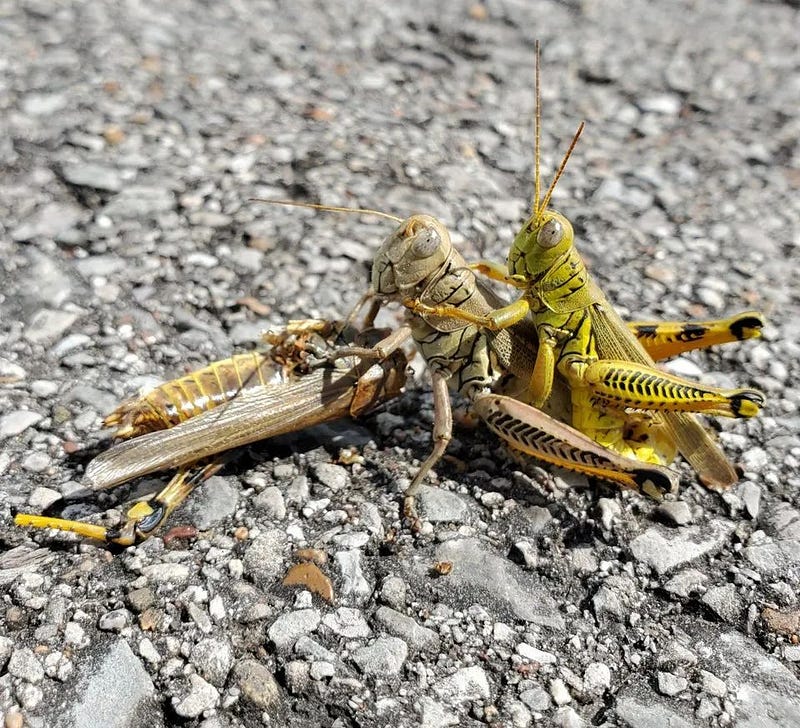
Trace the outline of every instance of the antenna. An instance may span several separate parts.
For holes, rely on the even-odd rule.
[[[543,202],[537,211],[537,216],[546,210],[554,190],[581,135],[585,127],[585,123],[583,120],[579,126],[561,163],[546,193]]]
[[[540,42],[537,38],[535,42],[535,142],[534,163],[535,187],[533,205],[533,213],[538,217],[539,210],[540,188],[540,151],[541,135],[540,131],[541,125],[541,96],[540,73]]]
[[[249,201],[261,202],[269,204],[277,205],[298,207],[333,212],[339,212],[372,215],[392,220],[398,223],[403,222],[403,219],[387,213],[375,210],[363,208],[356,208],[333,206],[287,200],[278,200],[254,197]]]

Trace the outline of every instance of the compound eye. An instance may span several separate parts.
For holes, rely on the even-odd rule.
[[[425,228],[417,234],[411,248],[412,254],[417,258],[427,258],[434,254],[439,248],[441,244],[441,239],[438,233],[432,228]]]
[[[559,244],[563,238],[564,232],[562,224],[555,218],[551,218],[543,225],[537,234],[537,243],[544,248],[552,248]]]

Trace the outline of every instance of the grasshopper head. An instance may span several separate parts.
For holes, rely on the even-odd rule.
[[[544,273],[573,246],[574,236],[572,225],[566,217],[554,210],[543,210],[533,214],[515,238],[507,260],[509,272],[515,275],[521,275],[527,278],[536,278]]]
[[[432,275],[438,273],[451,254],[452,246],[449,234],[443,224],[431,216],[419,214],[408,218],[385,240],[376,254],[372,269],[372,286],[377,295],[391,297],[412,295],[422,290]]]

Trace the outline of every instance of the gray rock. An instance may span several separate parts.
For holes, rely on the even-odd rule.
[[[550,682],[550,694],[555,704],[560,706],[571,702],[572,698],[568,689],[564,681],[560,678],[556,678]]]
[[[23,433],[28,427],[31,427],[41,420],[43,416],[38,413],[26,410],[17,410],[4,415],[0,419],[0,440]]]
[[[743,609],[743,605],[736,588],[735,584],[727,584],[723,586],[709,588],[702,598],[702,602],[708,606],[719,616],[726,621],[736,624],[740,619]]]
[[[352,531],[335,535],[332,539],[332,543],[339,549],[361,549],[369,543],[370,537],[368,533],[361,531]]]
[[[44,677],[44,668],[42,664],[31,649],[22,647],[14,650],[11,654],[8,663],[8,671],[10,675],[27,681],[34,684],[39,683]]]
[[[711,648],[719,665],[715,670],[716,674],[724,679],[727,687],[727,693],[735,702],[737,727],[754,728],[764,725],[765,716],[769,716],[770,724],[791,728],[800,727],[800,680],[776,658],[768,654],[753,640],[735,632],[712,635],[698,631],[694,638],[706,649]]]
[[[79,384],[70,388],[63,396],[63,401],[68,402],[79,402],[88,406],[95,410],[95,412],[110,412],[116,407],[117,403],[116,398],[108,392],[89,385]]]
[[[658,674],[658,690],[661,694],[670,697],[674,697],[688,688],[688,680],[683,677],[674,675],[671,673],[660,671]]]
[[[351,601],[357,604],[362,604],[366,602],[372,593],[372,588],[364,576],[361,564],[362,554],[357,550],[336,551],[334,559],[341,576],[342,582],[340,589],[341,599]]]
[[[200,606],[191,601],[186,607],[188,613],[192,620],[204,634],[210,634],[213,630],[213,625],[207,612]]]
[[[174,195],[170,190],[163,188],[139,186],[132,186],[125,189],[115,196],[103,209],[103,214],[114,220],[145,219],[174,209],[175,205]]]
[[[599,565],[598,560],[594,554],[593,549],[587,548],[577,548],[571,550],[570,555],[573,568],[580,573],[592,573],[597,571]]]
[[[756,545],[748,546],[741,551],[744,556],[760,574],[764,578],[779,578],[789,574],[800,565],[800,540],[782,540],[776,541],[768,540]]]
[[[142,574],[150,581],[157,584],[173,586],[181,586],[188,582],[190,574],[190,569],[186,564],[178,563],[158,563],[142,567]]]
[[[151,640],[147,638],[143,638],[139,641],[138,650],[140,656],[152,665],[157,665],[163,660],[160,654],[156,649]]]
[[[286,517],[286,506],[283,495],[278,487],[272,486],[266,488],[252,499],[254,507],[263,512],[269,518],[280,521]]]
[[[12,239],[18,242],[22,242],[39,238],[51,239],[74,226],[85,217],[84,210],[74,205],[51,202],[40,208],[28,219],[12,230],[11,235]]]
[[[420,728],[438,728],[446,726],[455,726],[461,723],[459,715],[451,711],[448,711],[445,705],[426,696],[422,696],[419,700],[420,722]]]
[[[534,686],[536,687],[526,689],[520,693],[520,700],[534,712],[543,712],[549,709],[552,705],[552,701],[549,692],[541,686]]]
[[[480,540],[468,538],[451,540],[439,545],[436,550],[436,560],[452,562],[453,567],[447,578],[451,590],[462,595],[472,594],[478,602],[487,602],[508,610],[520,619],[557,629],[563,629],[564,623],[556,602],[534,577],[514,564],[488,550]]]
[[[381,587],[381,599],[384,603],[397,610],[401,609],[405,606],[407,595],[407,586],[401,577],[391,576],[385,579]]]
[[[307,662],[303,660],[293,660],[286,663],[284,670],[286,685],[290,693],[297,695],[305,692],[309,684],[310,678],[310,671],[311,665]]]
[[[119,632],[130,624],[131,616],[127,609],[117,609],[102,615],[99,620],[98,626],[101,630],[108,631]]]
[[[118,255],[95,255],[90,257],[76,261],[75,265],[80,274],[85,278],[89,279],[96,276],[108,277],[122,270],[126,266],[126,261]]]
[[[584,728],[586,723],[575,710],[575,709],[570,706],[563,706],[556,711],[554,715],[554,723],[561,728]]]
[[[692,666],[696,664],[698,659],[696,654],[684,645],[676,640],[671,640],[659,654],[657,660],[657,664],[660,669],[669,670],[674,670],[677,668],[684,668]]]
[[[675,525],[682,526],[689,524],[692,520],[692,513],[688,504],[684,501],[672,501],[661,504],[658,509],[659,513]]]
[[[336,635],[349,639],[356,639],[369,637],[371,634],[371,630],[360,610],[347,607],[341,607],[333,613],[324,615],[322,623]]]
[[[800,662],[800,645],[784,645],[782,649],[782,654],[784,659],[793,662]]]
[[[264,665],[253,659],[243,659],[236,664],[233,671],[235,681],[241,691],[243,698],[260,710],[273,710],[281,701],[281,690],[273,675]]]
[[[633,604],[641,598],[638,594],[635,583],[628,577],[624,575],[611,575],[603,582],[592,599],[592,603],[596,617],[601,618],[609,616],[619,621],[626,621],[632,609]]]
[[[645,686],[639,684],[627,687],[619,694],[616,704],[616,711],[618,716],[624,723],[632,728],[649,728],[653,726],[669,726],[669,728],[696,728],[696,724],[692,717],[680,712],[680,704],[675,701],[668,702],[658,696]]]
[[[750,481],[743,481],[739,488],[739,494],[751,519],[756,521],[759,515],[761,498],[761,490],[759,486]]]
[[[26,456],[21,465],[25,471],[33,473],[41,473],[47,470],[51,467],[53,461],[46,453],[38,452],[33,452]],[[50,489],[41,488],[31,494],[31,499],[39,499],[50,500],[50,504],[56,501],[62,496],[57,492]]]
[[[408,655],[408,648],[404,641],[395,637],[380,637],[367,646],[358,649],[353,653],[352,658],[363,674],[375,677],[380,676],[394,676],[399,674]]]
[[[450,522],[462,523],[469,520],[470,508],[467,502],[460,495],[434,487],[424,486],[419,490],[418,501],[418,509],[420,516],[431,523]]]
[[[242,558],[245,573],[251,577],[256,584],[267,584],[273,582],[282,573],[284,566],[283,552],[286,542],[286,535],[284,531],[276,529],[269,529],[258,535],[247,547]]]
[[[325,661],[333,663],[337,662],[337,655],[332,651],[325,648],[318,642],[306,635],[302,635],[297,640],[294,646],[295,653],[300,656],[313,661]]]
[[[308,501],[310,494],[308,479],[306,476],[302,475],[294,478],[286,489],[286,503],[303,505]]]
[[[445,703],[451,705],[459,705],[474,701],[488,701],[491,697],[491,687],[485,671],[478,665],[458,669],[452,674],[435,682],[432,687],[435,694]]]
[[[781,502],[770,509],[767,520],[770,531],[777,539],[786,540],[800,540],[800,511],[792,507],[789,503]]]
[[[62,93],[35,93],[27,93],[22,100],[22,107],[25,113],[34,116],[49,116],[55,114],[65,108],[68,104],[68,97]]]
[[[3,357],[0,357],[0,378],[5,381],[20,381],[26,379],[26,371],[22,366]]]
[[[705,574],[696,569],[688,568],[677,573],[669,580],[665,583],[664,587],[667,591],[680,597],[687,597],[704,589],[708,578]]]
[[[334,676],[336,672],[335,666],[331,662],[317,661],[312,664],[310,670],[310,677],[314,680],[319,681],[328,679]]]
[[[318,463],[313,466],[315,476],[320,483],[326,486],[336,493],[347,486],[349,478],[347,470],[339,465],[328,463]]]
[[[750,447],[741,456],[742,467],[746,474],[750,477],[754,474],[760,473],[766,468],[770,461],[770,456],[763,448],[755,447]]]
[[[554,654],[536,648],[524,642],[517,645],[516,652],[522,657],[530,661],[542,665],[557,663],[558,659]]]
[[[611,673],[609,667],[605,664],[601,662],[592,662],[587,667],[583,674],[584,688],[587,693],[594,696],[599,696],[611,688]]]
[[[403,428],[406,423],[405,419],[401,416],[388,412],[380,412],[376,417],[376,425],[380,434],[384,437],[391,435],[392,431],[399,428]]]
[[[418,624],[414,619],[388,607],[379,607],[375,614],[375,618],[378,624],[388,633],[404,640],[408,646],[412,654],[425,650],[438,651],[440,640],[439,635],[432,630]]]
[[[60,359],[65,357],[71,352],[85,348],[91,344],[92,340],[88,335],[75,333],[68,335],[62,339],[51,348],[50,353],[54,358]]]
[[[703,691],[713,696],[722,698],[727,694],[727,687],[725,682],[709,671],[704,670],[700,670],[699,673],[701,677],[701,683]]]
[[[633,540],[630,545],[631,551],[635,559],[650,566],[659,574],[663,574],[677,567],[691,562],[705,555],[717,553],[724,545],[735,528],[735,524],[729,521],[718,519],[703,525],[685,527],[675,531],[669,531],[661,527],[652,527]]]
[[[315,609],[302,609],[280,615],[273,623],[268,630],[268,636],[279,652],[287,652],[291,650],[299,637],[314,632],[320,624],[321,618],[319,610]]]
[[[71,728],[75,726],[86,728],[133,728],[141,719],[149,726],[165,726],[163,714],[155,698],[155,688],[148,674],[125,640],[120,639],[111,643],[103,642],[94,643],[89,653],[84,653],[77,666],[78,679],[59,689],[60,697],[66,701],[67,708],[59,711],[50,724],[59,728]]]
[[[90,162],[71,162],[62,165],[61,172],[65,180],[73,185],[111,192],[118,192],[122,187],[122,182],[118,170],[113,168]]]
[[[24,336],[30,343],[42,343],[51,341],[57,338],[73,325],[79,316],[75,313],[49,309],[41,309],[34,314],[25,331]]]
[[[613,524],[614,520],[618,518],[621,514],[621,508],[619,504],[616,500],[608,498],[601,498],[598,502],[598,506],[600,510],[600,516],[603,527],[606,531],[610,530]]]
[[[0,635],[0,671],[4,671],[8,662],[10,656],[12,652],[14,643],[10,637]]]
[[[218,702],[219,694],[216,688],[197,674],[190,674],[188,690],[182,696],[174,696],[172,700],[173,708],[179,716],[187,718],[195,718],[205,711],[211,709]]]
[[[185,507],[186,518],[200,530],[207,530],[219,525],[226,519],[231,517],[237,511],[240,494],[240,489],[235,479],[231,477],[213,476],[196,489]]]
[[[195,644],[191,651],[190,660],[201,676],[217,688],[223,688],[233,662],[233,651],[229,641],[210,637],[206,638]]]
[[[248,623],[274,616],[274,609],[262,591],[248,583],[237,581],[232,585],[230,599],[227,603],[230,616],[236,621]]]

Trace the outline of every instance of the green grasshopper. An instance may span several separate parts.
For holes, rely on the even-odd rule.
[[[269,351],[236,355],[166,383],[143,396],[126,401],[105,419],[104,425],[116,428],[115,436],[124,440],[89,462],[84,480],[92,490],[106,489],[162,469],[178,468],[178,472],[158,494],[131,507],[122,526],[110,528],[77,521],[26,514],[15,514],[15,525],[62,530],[126,547],[149,538],[198,485],[220,469],[225,461],[220,454],[266,438],[277,436],[347,416],[358,416],[400,394],[406,380],[407,360],[400,351],[374,365],[353,357],[332,364],[328,355],[345,344],[362,343],[363,334],[338,322],[306,320],[291,323],[281,331],[268,334]]]
[[[540,127],[541,118],[539,53],[537,44],[536,79],[535,195],[533,212],[513,242],[505,266],[483,261],[473,267],[481,273],[522,290],[521,299],[479,315],[445,302],[435,306],[421,299],[406,302],[412,311],[422,316],[448,316],[497,332],[516,325],[530,315],[538,343],[537,356],[528,381],[531,404],[542,407],[549,399],[557,372],[571,389],[572,425],[609,449],[649,462],[670,461],[669,450],[679,450],[708,486],[724,489],[735,483],[738,477],[723,453],[692,413],[737,417],[754,417],[764,402],[763,394],[753,389],[723,389],[702,385],[655,369],[654,356],[663,357],[726,341],[735,341],[760,335],[763,319],[757,312],[747,312],[727,320],[689,324],[671,323],[625,325],[588,273],[573,243],[573,228],[565,216],[548,208],[551,196],[582,131],[581,124],[544,197],[540,199]],[[628,416],[632,409],[644,414],[632,433]]]

